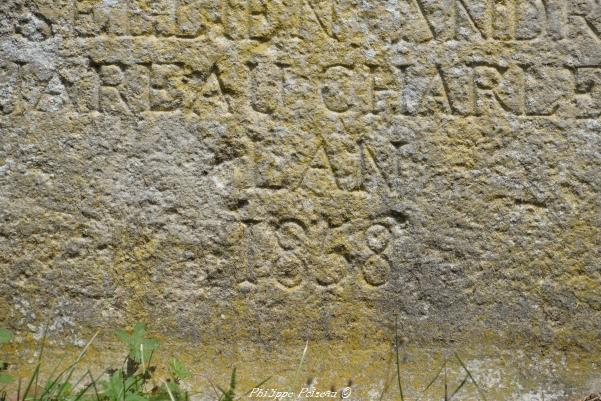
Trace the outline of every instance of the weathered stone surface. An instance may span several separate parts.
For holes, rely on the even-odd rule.
[[[0,323],[37,333],[50,315],[52,334],[76,345],[90,329],[147,320],[153,329],[176,341],[218,345],[244,342],[253,347],[296,347],[307,339],[345,349],[379,347],[390,338],[395,317],[413,345],[435,347],[449,346],[485,353],[496,347],[554,350],[582,355],[600,351],[601,323],[601,4],[592,0],[397,0],[393,1],[241,0],[6,0],[0,8]],[[591,384],[582,380],[569,388],[582,391]],[[591,364],[577,372],[594,372]]]

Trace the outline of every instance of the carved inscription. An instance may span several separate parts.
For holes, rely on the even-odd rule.
[[[502,114],[529,117],[560,116],[568,118],[595,118],[601,114],[601,65],[563,66],[545,65],[497,64],[492,61],[451,66],[435,65],[333,65],[316,74],[320,84],[313,89],[322,110],[333,115],[360,114],[379,114],[411,116],[425,116],[433,113],[458,116],[481,116],[489,114]],[[0,84],[7,89],[0,93],[1,113],[6,114],[27,111],[51,112],[68,111],[83,113],[96,112],[132,115],[148,112],[183,112],[201,115],[207,112],[231,113],[234,101],[262,115],[281,114],[290,111],[289,105],[301,101],[286,86],[286,77],[298,73],[293,66],[280,63],[247,63],[244,69],[248,89],[237,100],[222,75],[230,73],[217,64],[202,72],[180,63],[123,65],[115,64],[69,67],[57,73],[37,69],[33,66],[4,62],[1,67]]]
[[[237,270],[238,283],[244,287],[248,283],[255,285],[260,283],[262,279],[269,279],[283,290],[295,290],[307,285],[314,285],[325,289],[344,284],[345,278],[354,276],[362,279],[365,284],[371,287],[381,287],[390,280],[392,267],[386,255],[394,243],[394,236],[387,225],[377,223],[363,227],[367,222],[348,222],[339,227],[332,227],[324,220],[308,224],[296,218],[288,218],[271,225],[264,222],[259,222],[243,225]],[[356,244],[365,252],[365,258],[355,260],[351,255],[357,250],[350,249],[352,238],[361,231],[365,242]]]
[[[366,282],[374,286],[379,286],[385,284],[388,280],[391,268],[387,259],[382,255],[388,246],[392,236],[388,228],[379,224],[377,224],[372,226],[367,230],[366,235],[368,246],[374,253],[364,264],[362,269],[364,278]]]
[[[548,181],[567,199],[558,216],[585,203],[579,198],[585,186],[595,186],[586,162],[578,176],[582,189],[566,185],[571,154],[542,168],[535,161],[550,142],[563,150],[575,145],[584,131],[592,139],[601,117],[601,2],[594,0],[435,0],[356,1],[316,0],[66,0],[51,13],[43,7],[3,21],[0,27],[0,128],[31,120],[34,132],[43,122],[66,119],[74,123],[60,135],[79,129],[78,119],[105,127],[122,123],[136,138],[105,145],[116,150],[106,158],[141,161],[143,173],[160,165],[138,192],[162,198],[152,201],[150,225],[163,238],[183,236],[193,244],[206,219],[227,225],[229,231],[201,241],[217,248],[215,276],[228,272],[233,283],[246,292],[265,284],[294,297],[307,289],[334,295],[350,287],[364,294],[379,296],[399,282],[403,249],[398,231],[409,227],[435,245],[434,259],[462,259],[470,249],[451,255],[431,223],[411,226],[403,206],[414,205],[424,221],[436,215],[426,198],[449,197],[449,204],[437,204],[449,235],[466,235],[484,225],[482,216],[453,220],[458,206],[450,201],[464,196],[476,205],[507,198],[540,209],[555,195],[543,190]],[[101,205],[103,198],[135,199],[125,192],[138,177],[128,171],[126,180],[103,180],[110,190],[89,198]],[[17,164],[8,156],[0,174],[16,165],[26,179],[53,182],[42,169],[31,167],[43,156],[32,153],[31,158]],[[180,213],[180,206],[162,208],[164,203],[178,204],[181,182],[190,198],[181,203],[194,210],[205,204],[211,213]],[[146,131],[155,129],[169,139],[153,150]],[[532,132],[545,132],[542,142],[519,143]],[[126,217],[130,211],[117,201],[116,210]],[[528,180],[518,180],[520,169],[528,172]],[[485,254],[488,248],[481,244],[473,253]],[[490,208],[505,214],[505,203]],[[547,224],[542,210],[535,221]],[[564,130],[568,126],[578,127],[578,134]],[[504,192],[519,192],[527,201]],[[9,145],[6,154],[20,147]],[[555,129],[563,136],[553,139]],[[120,152],[133,152],[122,159]]]
[[[378,35],[384,40],[402,40],[414,43],[485,40],[494,41],[528,41],[545,40],[560,41],[578,37],[596,41],[601,38],[600,7],[596,0],[444,0],[434,2],[422,0],[402,0],[390,3],[386,9],[385,24],[368,24],[373,17],[369,5],[361,10],[349,3],[332,0],[295,0],[287,2],[280,0],[267,1],[257,0],[164,0],[151,2],[133,1],[108,1],[78,0],[73,3],[73,24],[78,35],[91,37],[97,35],[137,36],[152,35],[167,37],[195,38],[207,33],[210,26],[219,26],[227,37],[238,40],[244,39],[262,41],[275,37],[296,37],[309,40],[319,38],[338,42],[357,41],[357,35]],[[356,28],[363,24],[370,28],[362,32]]]
[[[302,283],[302,279],[306,274],[306,269],[305,262],[301,259],[302,255],[302,249],[306,242],[306,235],[305,230],[299,223],[292,221],[284,221],[278,228],[277,232],[278,240],[281,250],[274,267],[276,279],[280,284],[286,287],[291,288],[298,286]]]

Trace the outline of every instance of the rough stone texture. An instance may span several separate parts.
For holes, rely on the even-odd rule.
[[[64,342],[80,345],[84,334],[95,328],[119,326],[142,320],[174,341],[219,345],[246,343],[264,350],[304,344],[305,339],[342,348],[368,349],[389,340],[397,316],[404,335],[416,346],[453,347],[485,353],[497,347],[569,352],[577,359],[601,351],[601,3],[593,0],[37,0],[3,0],[0,9],[0,323],[37,334],[50,316],[50,331]],[[556,374],[559,389],[567,376],[594,372],[591,364]],[[571,390],[584,391],[591,384],[582,379]]]

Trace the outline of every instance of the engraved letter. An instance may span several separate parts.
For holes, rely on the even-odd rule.
[[[326,107],[330,110],[339,113],[347,112],[353,105],[353,99],[354,95],[352,86],[353,78],[353,72],[352,67],[338,65],[327,67],[324,73],[324,79],[321,88],[321,93],[322,99]]]

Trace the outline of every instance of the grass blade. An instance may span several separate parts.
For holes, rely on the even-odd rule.
[[[298,366],[296,370],[294,375],[292,384],[288,391],[290,393],[292,393],[292,387],[294,387],[297,383],[300,372],[304,363],[304,362],[308,349],[309,340],[307,340]]]
[[[450,396],[449,399],[449,401],[451,401],[453,398],[461,389],[465,384],[470,376],[466,375],[463,380],[459,385],[453,392]]]
[[[472,382],[476,387],[479,394],[482,397],[483,401],[487,401],[485,396],[484,393],[475,379],[467,367],[456,352],[455,351],[455,356],[457,360],[458,360],[462,367],[466,372],[468,376]]]
[[[235,390],[236,384],[236,367],[234,367],[232,371],[232,373],[230,381],[230,388],[233,392]]]
[[[163,380],[162,382],[166,389],[171,400],[172,401],[176,401],[169,387],[165,381]]]
[[[29,381],[24,393],[22,401],[27,401],[27,397],[32,386],[34,382],[37,382],[37,377],[39,374],[40,368],[40,364],[38,363],[35,368]]]
[[[447,365],[447,358],[445,354],[444,365],[444,399],[445,401],[449,401],[448,398],[448,384]]]
[[[47,381],[47,383],[51,382],[50,386],[46,385],[45,389],[41,396],[38,398],[43,399],[47,394],[48,396],[50,392],[59,381],[60,377],[61,378],[68,368],[59,372],[59,373],[53,381],[51,377]],[[58,370],[59,368],[67,356],[67,352],[65,352],[62,356],[56,363],[52,369],[51,372],[59,371]]]
[[[244,392],[244,396],[245,396],[249,395],[252,391],[253,389],[258,388],[259,388],[264,384],[270,380],[271,380],[272,376],[269,377],[258,384],[254,386],[249,390],[245,393]]]
[[[146,362],[148,362],[148,366],[151,366],[151,362],[155,351],[154,349],[152,350],[151,350],[148,361]]]
[[[140,388],[141,384],[145,383],[144,382],[144,378],[139,376],[135,376],[131,382],[129,386],[126,387],[125,385],[127,382],[124,378],[123,380],[124,390],[123,388],[124,400],[125,398],[125,394],[131,390],[135,388],[137,392]]]
[[[218,399],[221,399],[221,396],[217,390],[216,386],[215,385],[208,376],[205,376],[205,377],[210,384],[214,391],[216,396],[220,398]]]
[[[59,389],[58,393],[60,396],[65,389],[69,384],[71,378],[77,366],[81,361],[87,352],[89,348],[95,339],[98,335],[100,331],[97,331],[88,342],[80,353],[75,361],[71,364],[69,368],[67,368],[68,372],[69,372],[63,383]]]
[[[99,393],[96,384],[96,378],[95,380],[90,370],[89,371],[89,368],[87,372],[93,385],[95,392],[96,397],[96,401],[100,401]]]
[[[146,373],[146,369],[144,357],[144,347],[142,342],[140,345],[140,356],[142,367],[142,371],[144,375]]]
[[[390,374],[391,370],[391,366],[394,367],[393,359],[395,358],[395,354],[394,349],[390,349],[392,350],[388,353],[388,357],[385,364],[386,368],[386,371],[384,376],[385,378],[382,389],[379,396],[378,401],[383,401],[384,397],[390,386],[391,381],[394,381],[394,374],[392,375]]]
[[[87,375],[88,374],[84,374],[72,385],[72,389],[76,389],[79,385],[85,378]],[[63,393],[59,393],[59,395],[61,394]]]
[[[401,401],[404,401],[403,386],[402,388],[400,369],[399,343],[398,334],[398,318],[396,318],[395,321],[395,343],[396,359],[397,381],[397,382],[399,389]]]
[[[41,394],[39,398],[42,399],[46,396],[49,398],[51,398],[52,393],[51,393],[54,388],[59,382],[59,381],[67,371],[68,367],[60,371],[54,380],[51,378],[48,379],[47,384],[43,393]],[[55,365],[52,371],[57,371],[60,366],[65,358],[67,354],[65,353],[61,358]],[[50,386],[47,385],[50,383]]]
[[[95,386],[94,380],[92,378],[92,381],[81,390],[79,391],[77,395],[72,401],[79,401],[84,395],[93,385]],[[87,372],[80,380],[80,381],[84,379],[83,378],[87,376]],[[77,385],[72,386],[75,388],[76,386]]]
[[[444,365],[441,365],[435,376],[429,383],[425,388],[417,399],[417,401],[420,401],[423,396],[436,381],[440,375],[443,369]]]
[[[48,320],[44,329],[38,357],[37,368],[37,373],[35,377],[34,398],[37,398],[37,393],[38,383],[39,373],[41,365],[43,353],[44,353],[47,336],[49,324]]]

